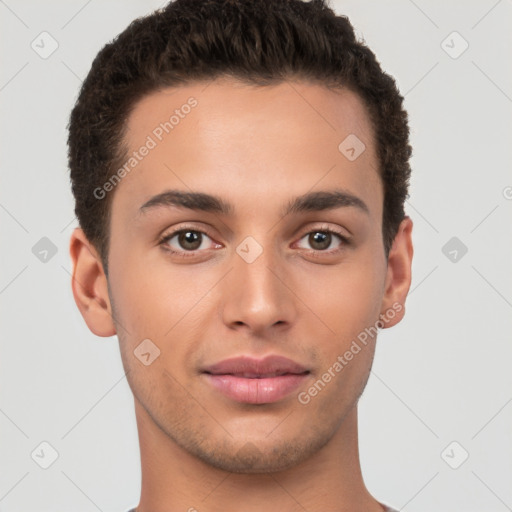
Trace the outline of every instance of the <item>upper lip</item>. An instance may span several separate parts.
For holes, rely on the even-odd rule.
[[[236,357],[224,360],[203,369],[204,373],[219,375],[229,374],[234,375],[239,375],[247,377],[253,377],[272,376],[288,374],[298,374],[309,373],[309,370],[298,363],[286,357],[277,355],[270,355],[262,359],[256,359],[249,356],[244,356]]]

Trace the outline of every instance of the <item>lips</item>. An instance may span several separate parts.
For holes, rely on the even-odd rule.
[[[236,372],[232,373],[229,373],[229,375],[234,375],[239,377],[248,378],[254,378],[258,379],[274,377],[281,376],[286,374],[290,374],[292,372],[282,372],[262,373],[258,373],[244,372],[242,373]]]
[[[260,360],[244,356],[225,360],[205,368],[202,372],[210,385],[226,397],[237,402],[251,404],[263,404],[276,402],[282,400],[304,383],[310,373],[307,368],[283,356],[272,355]]]
[[[271,355],[261,359],[257,359],[246,356],[237,357],[225,360],[207,367],[203,369],[203,372],[215,375],[226,375],[228,374],[246,378],[257,378],[274,377],[287,374],[298,374],[309,373],[308,369],[296,362],[283,356]]]

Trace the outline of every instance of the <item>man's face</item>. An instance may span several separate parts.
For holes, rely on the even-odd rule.
[[[320,86],[296,82],[258,88],[224,80],[192,85],[151,94],[138,103],[128,119],[127,146],[130,155],[144,145],[151,147],[116,187],[112,207],[109,265],[109,293],[124,365],[133,394],[149,418],[180,447],[212,465],[229,471],[256,472],[284,469],[305,460],[332,439],[366,386],[374,352],[373,337],[337,372],[332,367],[366,328],[373,326],[391,305],[384,301],[387,265],[382,238],[383,186],[378,175],[375,142],[366,109],[358,96],[347,90],[331,92]],[[225,359],[243,355],[259,359],[272,354],[290,358],[310,371],[296,387],[279,399],[248,403],[223,394],[202,370]],[[171,190],[210,194],[233,206],[229,214],[165,205],[141,207],[155,196]],[[304,209],[283,215],[284,208],[297,197],[322,191],[340,191],[357,197],[367,206],[347,205],[325,210]],[[153,360],[155,345],[161,353],[147,366],[133,353],[144,339],[146,360]],[[307,392],[331,367],[331,377],[317,393]],[[181,229],[185,232],[160,243],[161,239]],[[174,114],[172,128],[160,126]]]

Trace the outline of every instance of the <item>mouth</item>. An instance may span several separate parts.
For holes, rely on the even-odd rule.
[[[252,372],[225,373],[219,373],[203,372],[210,375],[215,375],[232,376],[240,378],[253,379],[263,379],[279,377],[287,375],[297,375],[310,374],[309,370],[301,373],[285,372],[256,373]]]
[[[246,355],[233,357],[203,368],[201,371],[212,374],[228,374],[240,376],[246,375],[250,378],[262,376],[279,376],[287,373],[300,374],[308,371],[308,368],[286,357],[278,355],[269,355],[262,359],[259,359]]]
[[[264,404],[277,402],[284,399],[305,382],[311,372],[304,366],[286,357],[276,354],[260,359],[245,355],[224,360],[202,369],[201,373],[213,389],[232,401],[249,404]]]
[[[276,372],[260,374],[250,373],[246,372],[233,374],[214,374],[206,372],[203,373],[208,382],[214,390],[230,400],[240,403],[249,404],[268,404],[278,402],[288,397],[301,386],[302,386],[310,374],[309,370],[299,374]]]

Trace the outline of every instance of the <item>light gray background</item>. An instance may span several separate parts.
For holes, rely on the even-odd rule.
[[[367,1],[356,0],[331,2],[336,11],[348,15],[358,32],[376,53],[384,68],[397,79],[409,112],[414,151],[411,195],[405,208],[414,221],[415,250],[412,285],[404,321],[380,334],[373,371],[360,404],[360,452],[365,482],[376,498],[406,512],[498,512],[512,510],[512,376],[511,368],[512,244],[510,224],[512,209],[511,147],[512,75],[511,1]],[[0,511],[124,512],[139,502],[140,464],[132,396],[124,375],[116,337],[99,339],[88,330],[75,305],[70,286],[69,236],[76,225],[66,159],[66,124],[80,84],[100,48],[136,18],[162,5],[160,1],[124,0],[0,1],[1,73],[0,79],[1,153],[0,221],[1,237],[0,312],[1,342],[0,375]],[[45,60],[30,47],[42,31],[48,31],[60,46]],[[42,469],[30,456],[46,440],[60,455],[48,469]],[[44,264],[31,251],[42,237],[50,238],[58,252]],[[454,262],[441,249],[454,236],[469,250]],[[466,450],[470,456],[457,470],[449,467],[458,463]],[[455,59],[465,43],[453,33],[457,31],[470,47]]]

